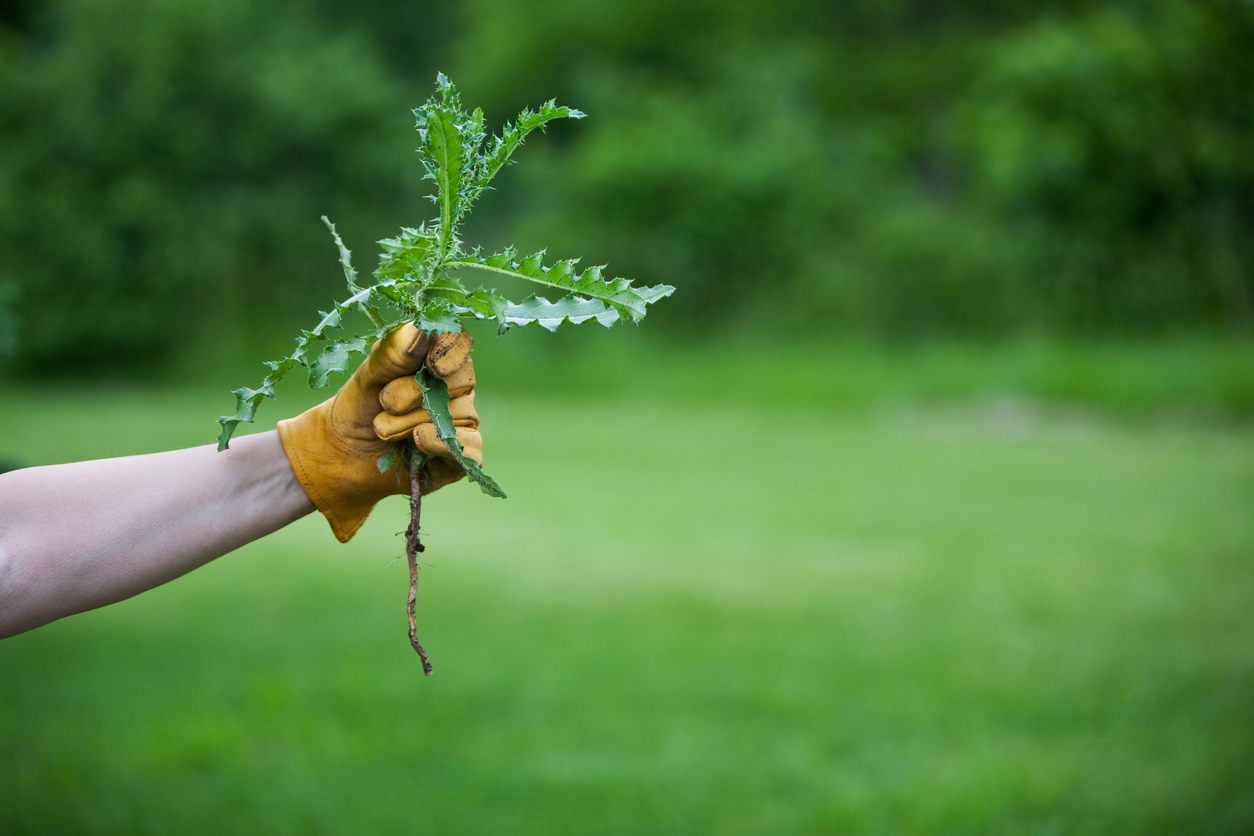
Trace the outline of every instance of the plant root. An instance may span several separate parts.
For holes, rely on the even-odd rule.
[[[427,654],[417,637],[416,630],[416,593],[418,577],[417,555],[425,550],[419,539],[421,504],[421,483],[420,468],[412,466],[410,475],[411,491],[410,503],[411,507],[411,517],[410,524],[406,532],[406,549],[410,578],[410,583],[407,607],[409,626],[409,637],[411,644],[421,659],[424,675],[430,676],[433,670]]]

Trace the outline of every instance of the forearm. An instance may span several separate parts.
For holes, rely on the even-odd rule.
[[[172,579],[271,532],[314,510],[294,475],[275,431],[239,438],[222,454],[210,446],[155,454],[26,469],[0,475],[0,637],[12,635],[71,614],[119,601]]]

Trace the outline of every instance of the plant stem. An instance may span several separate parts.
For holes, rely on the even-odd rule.
[[[410,525],[406,532],[406,548],[410,577],[410,583],[407,607],[409,626],[409,638],[412,646],[420,657],[425,675],[429,675],[434,671],[426,652],[417,638],[416,629],[416,592],[418,577],[417,554],[423,552],[424,548],[419,539],[421,507],[421,467],[411,466],[410,473],[411,497],[410,496],[411,514]],[[418,456],[415,456],[410,465],[417,465]]]

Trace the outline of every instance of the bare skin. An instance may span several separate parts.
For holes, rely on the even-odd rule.
[[[315,509],[296,477],[275,431],[237,438],[221,455],[213,445],[147,455],[30,468],[0,475],[0,639],[26,631],[63,617],[120,601],[168,581],[286,525]]]

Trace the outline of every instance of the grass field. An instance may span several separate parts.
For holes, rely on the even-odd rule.
[[[426,680],[404,634],[403,501],[387,500],[352,544],[341,547],[313,517],[139,598],[0,642],[0,833],[430,833],[434,834],[1243,833],[1254,831],[1254,431],[1241,421],[1142,418],[1007,399],[915,400],[855,411],[813,399],[793,405],[756,372],[743,380],[743,396],[689,396],[682,379],[665,379],[655,403],[622,391],[550,401],[480,386],[490,469],[512,495],[503,503],[458,484],[426,502],[427,558],[419,594],[420,631],[437,671]],[[218,389],[9,389],[0,419],[0,457],[36,464],[147,451],[207,441],[225,401]],[[262,414],[267,423],[304,405],[295,386]]]

